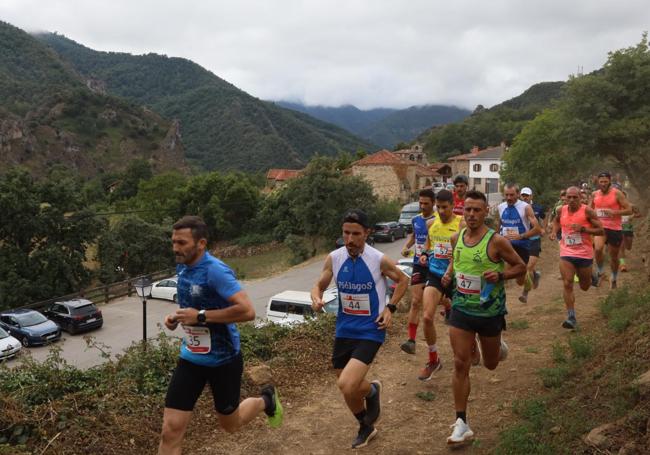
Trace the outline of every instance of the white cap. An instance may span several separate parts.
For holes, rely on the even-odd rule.
[[[527,195],[531,195],[533,194],[532,189],[528,187],[525,187],[521,189],[520,194]]]

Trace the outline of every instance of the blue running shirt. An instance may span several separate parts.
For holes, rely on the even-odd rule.
[[[180,308],[194,308],[200,310],[221,309],[229,307],[231,303],[227,300],[242,289],[233,272],[226,264],[206,252],[200,261],[191,267],[180,263],[177,267],[178,280],[177,287],[178,300]],[[232,361],[240,352],[240,337],[235,323],[224,324],[220,323],[211,323],[204,326],[178,326],[185,331],[181,346],[180,357],[197,365],[210,366],[218,366]]]
[[[522,200],[518,200],[513,206],[509,206],[506,201],[499,204],[498,209],[501,223],[500,234],[505,236],[510,232],[515,232],[521,235],[531,229],[529,220],[525,217],[525,210],[528,204]],[[521,240],[511,240],[512,245],[528,249],[530,249],[530,239],[525,239]]]
[[[366,244],[363,253],[354,260],[350,257],[345,247],[339,248],[330,254],[332,260],[333,274],[339,293],[339,306],[336,324],[336,338],[364,339],[384,343],[386,330],[379,330],[378,325],[375,321],[384,310],[386,299],[386,282],[381,270],[382,252]]]
[[[414,243],[414,249],[415,251],[413,264],[419,265],[419,260],[420,256],[424,250],[425,245],[428,233],[427,222],[432,219],[436,216],[434,212],[430,217],[424,217],[422,213],[416,216],[411,220],[413,229]]]

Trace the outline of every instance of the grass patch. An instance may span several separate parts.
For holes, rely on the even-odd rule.
[[[435,395],[433,392],[429,391],[424,391],[426,392],[421,391],[416,393],[416,397],[424,401],[425,401],[429,402],[434,400],[435,399]]]
[[[593,355],[594,349],[594,341],[589,337],[579,335],[575,335],[569,339],[568,343],[573,359],[580,360],[584,360],[589,358]]]
[[[542,380],[543,385],[548,388],[557,388],[562,386],[570,375],[570,369],[566,366],[563,365],[554,367],[545,368],[539,369],[539,374]]]
[[[538,347],[530,346],[529,346],[524,349],[524,351],[527,353],[531,353],[536,354],[540,352]]]
[[[529,324],[527,320],[516,320],[518,321],[513,321],[508,323],[508,328],[510,328],[516,330],[521,330],[529,328]]]
[[[238,279],[257,279],[267,277],[273,274],[287,270],[290,266],[291,253],[288,247],[281,245],[278,248],[258,255],[247,257],[227,258],[223,260],[235,271]]]

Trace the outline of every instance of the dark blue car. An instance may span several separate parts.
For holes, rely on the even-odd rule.
[[[54,322],[49,320],[42,314],[35,310],[21,309],[17,309],[0,313],[0,326],[12,336],[20,341],[26,347],[34,345],[43,345],[60,339],[61,335],[61,328]]]

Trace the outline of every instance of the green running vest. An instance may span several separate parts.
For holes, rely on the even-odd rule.
[[[504,262],[495,262],[490,259],[487,252],[488,245],[494,234],[494,230],[490,229],[475,246],[467,246],[464,241],[465,228],[460,232],[453,256],[453,266],[455,275],[452,307],[468,315],[480,317],[492,317],[507,314],[505,289],[503,280],[496,283],[484,302],[481,302],[481,290],[488,284],[483,277],[483,273],[487,271],[504,272]]]

